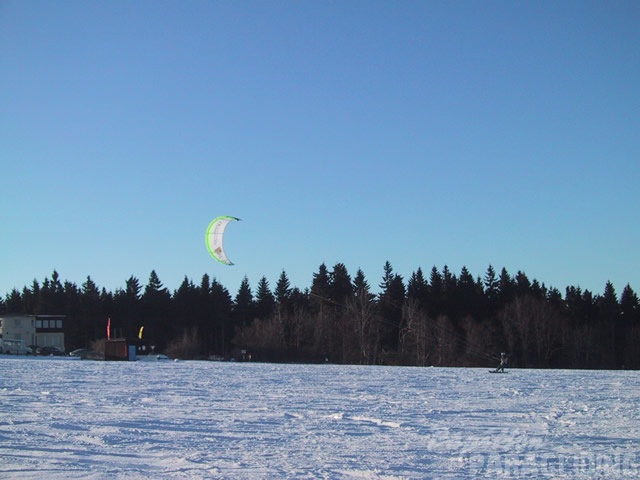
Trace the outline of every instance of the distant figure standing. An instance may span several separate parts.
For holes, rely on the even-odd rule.
[[[497,367],[495,371],[504,373],[504,368],[508,362],[508,358],[505,352],[501,352],[500,359],[500,363],[498,367]]]

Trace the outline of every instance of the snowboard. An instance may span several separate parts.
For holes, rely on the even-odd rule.
[[[506,371],[501,371],[493,370],[489,370],[489,373],[499,373],[503,374],[504,373],[509,373]]]

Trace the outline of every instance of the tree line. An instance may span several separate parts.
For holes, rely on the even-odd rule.
[[[637,295],[628,283],[619,297],[609,281],[600,295],[577,287],[567,287],[564,293],[531,280],[521,270],[511,276],[504,267],[499,273],[490,265],[482,277],[474,278],[465,266],[457,275],[446,266],[440,270],[434,266],[427,276],[419,267],[407,280],[395,272],[389,262],[385,264],[377,295],[360,269],[352,276],[341,262],[330,269],[322,263],[312,277],[311,287],[304,290],[292,286],[284,269],[273,287],[263,276],[253,290],[246,276],[234,297],[220,282],[206,274],[197,285],[186,276],[178,289],[170,293],[153,270],[145,286],[133,275],[113,293],[99,287],[89,276],[81,285],[61,280],[57,272],[20,290],[14,289],[0,300],[0,313],[65,314],[65,338],[67,350],[88,346],[104,337],[107,317],[115,334],[182,358],[206,358],[210,356],[278,362],[321,362],[437,366],[495,366],[501,351],[509,354],[510,366],[534,368],[640,368],[640,309]],[[145,326],[143,340],[137,338],[141,326]]]

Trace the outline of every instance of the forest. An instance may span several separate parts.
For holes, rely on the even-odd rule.
[[[81,285],[61,279],[57,272],[20,290],[14,289],[0,299],[0,313],[49,314],[66,315],[65,340],[67,350],[91,346],[104,339],[107,317],[115,334],[137,342],[139,329],[144,326],[144,341],[173,357],[184,359],[214,358],[274,362],[318,362],[420,366],[496,366],[501,352],[509,354],[509,367],[549,368],[640,369],[640,309],[637,295],[628,283],[619,296],[609,281],[600,295],[577,287],[567,287],[564,294],[555,288],[549,288],[519,271],[513,276],[504,268],[499,272],[490,265],[483,276],[474,277],[465,267],[456,275],[446,265],[440,270],[434,266],[427,275],[419,268],[406,280],[386,261],[376,294],[361,269],[352,276],[341,262],[330,268],[322,263],[312,277],[311,287],[303,290],[291,285],[284,269],[273,287],[263,276],[253,289],[246,276],[235,295],[206,273],[197,285],[186,276],[177,290],[170,292],[153,270],[145,286],[133,275],[115,293],[99,287],[89,276]]]

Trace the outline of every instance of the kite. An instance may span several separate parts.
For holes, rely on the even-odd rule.
[[[223,245],[224,232],[228,224],[233,221],[238,221],[241,219],[231,216],[219,216],[212,221],[209,225],[206,232],[205,240],[208,251],[213,258],[224,265],[234,265],[227,256],[224,250]]]

